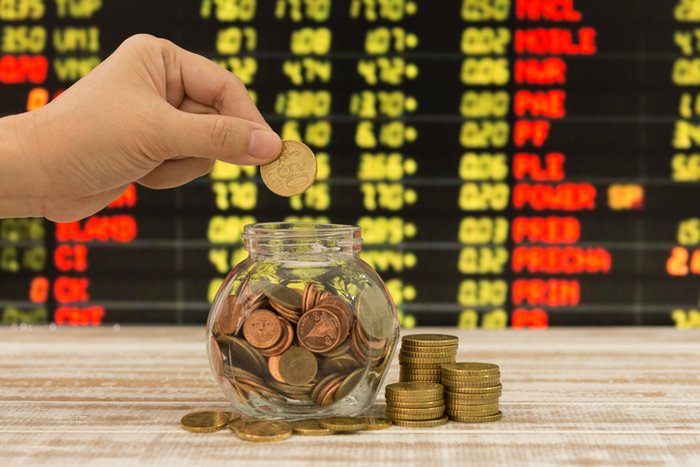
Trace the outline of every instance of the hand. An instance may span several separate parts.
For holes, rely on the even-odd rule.
[[[122,194],[133,181],[150,188],[170,188],[181,185],[210,171],[216,159],[229,163],[244,165],[260,165],[276,159],[281,147],[280,139],[265,122],[240,79],[207,59],[184,50],[165,40],[141,34],[128,39],[106,60],[49,104],[34,111],[0,120],[0,140],[5,139],[5,148],[0,144],[0,186],[0,215],[44,216],[53,221],[65,222],[84,218],[100,210]],[[2,213],[2,194],[24,201],[24,208]],[[3,158],[2,152],[8,154],[7,141],[15,141],[16,156]]]

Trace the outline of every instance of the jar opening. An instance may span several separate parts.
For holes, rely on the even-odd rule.
[[[246,250],[252,254],[268,254],[277,253],[300,254],[314,254],[352,252],[358,252],[362,247],[361,227],[350,225],[304,222],[272,222],[246,225],[243,232],[244,246]]]

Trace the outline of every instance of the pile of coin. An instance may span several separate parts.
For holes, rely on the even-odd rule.
[[[399,382],[429,382],[440,383],[442,378],[441,364],[455,362],[458,345],[458,340],[457,336],[434,334],[415,334],[403,337],[399,357],[400,371]]]
[[[385,394],[387,405],[386,414],[395,425],[407,427],[434,427],[446,424],[449,418],[444,415],[446,406],[443,394],[443,387],[440,383],[424,382],[400,382],[387,385]]]
[[[387,362],[388,352],[394,345],[389,341],[396,325],[390,304],[384,294],[372,287],[361,290],[354,299],[354,308],[345,298],[320,289],[316,283],[307,282],[302,290],[260,279],[246,286],[236,295],[229,296],[215,317],[210,344],[210,354],[217,377],[228,385],[232,391],[248,401],[252,395],[270,400],[290,400],[311,402],[323,407],[343,398],[362,380],[368,366],[377,367]]]
[[[475,423],[496,421],[502,419],[502,413],[499,409],[499,399],[502,392],[499,367],[495,364],[471,362],[461,362],[442,365],[442,384],[445,389],[446,412],[450,420],[461,422]]]
[[[380,430],[392,426],[391,420],[379,417],[348,417],[338,416],[288,422],[273,420],[262,420],[258,419],[242,420],[239,414],[217,411],[200,411],[185,415],[181,420],[181,426],[186,430],[197,433],[209,433],[219,431],[227,426],[242,439],[257,442],[271,442],[284,440],[292,436],[292,434],[306,436],[321,436],[344,432],[349,432],[361,430]]]

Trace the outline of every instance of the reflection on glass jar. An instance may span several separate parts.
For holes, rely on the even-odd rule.
[[[362,240],[358,226],[310,223],[264,223],[245,226],[243,237],[249,257],[234,268],[220,288],[210,310],[207,331],[209,360],[220,387],[240,412],[254,417],[305,418],[338,415],[359,415],[371,406],[386,374],[398,341],[399,325],[395,306],[382,280],[371,267],[358,258]]]

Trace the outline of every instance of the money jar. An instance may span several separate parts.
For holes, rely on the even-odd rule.
[[[399,321],[394,304],[380,276],[359,257],[362,241],[360,227],[348,224],[290,223],[262,223],[245,226],[243,234],[244,244],[249,256],[234,268],[220,287],[211,307],[207,327],[207,341],[210,366],[220,388],[240,413],[259,418],[299,419],[341,415],[361,415],[372,405],[387,373],[399,337]]]

